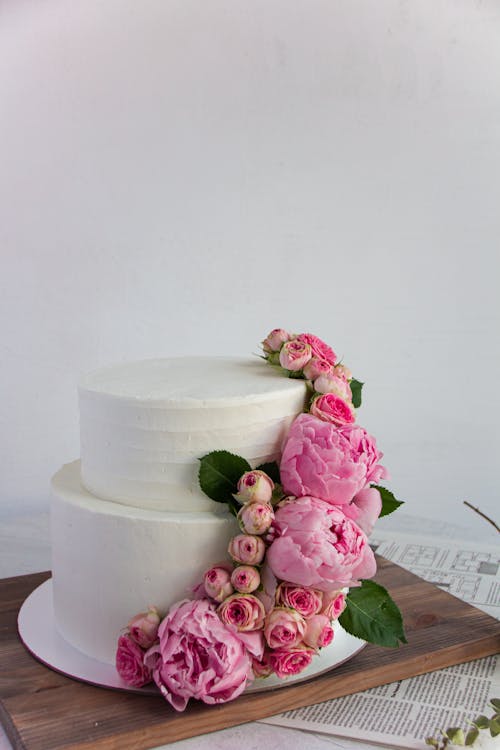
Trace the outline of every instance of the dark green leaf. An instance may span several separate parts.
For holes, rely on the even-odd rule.
[[[472,746],[475,741],[479,735],[479,731],[478,729],[474,727],[467,732],[465,739],[465,745],[468,746]]]
[[[382,509],[379,517],[385,516],[393,512],[405,502],[403,501],[398,501],[395,497],[393,493],[387,489],[381,486],[377,485],[370,485],[379,491],[381,495],[382,505]]]
[[[473,724],[479,729],[487,729],[489,726],[489,721],[488,717],[484,715],[480,715],[474,720]]]
[[[362,390],[364,383],[353,378],[350,382],[350,386],[352,394],[352,403],[355,408],[360,408],[362,401]]]
[[[199,483],[203,492],[216,502],[228,503],[231,509],[237,506],[232,496],[237,492],[237,483],[241,476],[247,471],[251,470],[250,464],[243,458],[226,451],[212,451],[200,459],[199,478]]]
[[[270,462],[259,465],[256,469],[262,471],[265,473],[272,479],[275,484],[280,484],[280,476],[279,467],[277,462]]]
[[[498,698],[492,698],[490,702],[493,707],[497,710],[500,710],[500,699]]]
[[[494,718],[490,720],[489,725],[490,733],[492,737],[497,737],[500,733],[500,721],[498,718]]]
[[[401,614],[399,609],[384,587],[370,580],[363,580],[361,586],[352,588],[347,597],[347,604],[346,608],[339,618],[339,622],[346,631],[357,637],[378,645],[390,647],[399,647],[399,641],[406,644]]]

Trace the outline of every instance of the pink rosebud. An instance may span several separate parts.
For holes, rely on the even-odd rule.
[[[306,631],[306,621],[299,613],[294,610],[282,607],[275,607],[267,616],[264,628],[264,636],[268,644],[272,648],[290,648],[296,646],[301,642]]]
[[[333,366],[335,363],[337,356],[331,347],[315,335],[308,333],[304,333],[297,336],[298,340],[308,344],[311,348],[313,356],[326,361]]]
[[[311,347],[306,343],[295,339],[285,343],[280,351],[279,360],[281,366],[286,369],[292,371],[300,371],[308,363],[312,356],[312,352]]]
[[[325,592],[323,596],[323,607],[320,613],[324,615],[330,620],[337,620],[344,610],[346,605],[346,598],[344,593],[339,590],[334,591]]]
[[[265,615],[265,610],[263,605],[258,598],[251,594],[233,594],[222,603],[217,610],[218,615],[224,624],[234,626],[236,630],[244,632],[258,630],[263,626]]]
[[[333,393],[327,393],[314,399],[311,405],[310,411],[312,415],[324,421],[338,426],[353,423],[355,419],[353,407],[342,398]]]
[[[242,504],[254,502],[270,503],[274,487],[274,483],[266,473],[260,470],[254,470],[244,473],[238,482],[237,488],[238,492],[234,497]]]
[[[236,567],[231,576],[231,583],[237,591],[244,594],[251,593],[259,587],[260,583],[260,575],[257,569],[251,566],[245,565]]]
[[[352,399],[352,393],[348,381],[331,373],[323,374],[314,381],[314,390],[319,394],[333,393],[345,400],[350,402]]]
[[[263,348],[265,352],[276,352],[280,350],[283,343],[287,342],[291,337],[289,333],[283,329],[277,328],[278,329],[273,329],[262,343]]]
[[[264,503],[252,502],[242,507],[237,516],[240,527],[242,531],[248,534],[254,534],[261,535],[266,533],[270,527],[274,517],[274,513],[270,504]]]
[[[151,681],[152,677],[150,670],[144,663],[144,652],[138,644],[127,634],[119,637],[116,655],[116,669],[121,678],[129,685],[135,687],[141,687]]]
[[[323,604],[323,592],[314,589],[283,582],[278,587],[276,593],[276,599],[277,603],[295,610],[305,618],[308,618],[320,612]]]
[[[270,652],[269,660],[273,670],[279,678],[283,678],[300,673],[309,666],[315,653],[313,649],[302,644],[289,649],[277,649]]]
[[[343,378],[348,381],[352,380],[352,373],[350,369],[346,366],[342,364],[337,364],[334,369],[334,373],[338,376]]]
[[[306,365],[303,369],[303,373],[306,379],[311,380],[315,380],[323,375],[332,374],[332,366],[326,360],[320,359],[317,357],[313,357]]]
[[[232,538],[228,547],[228,551],[233,560],[239,563],[253,565],[258,565],[264,559],[266,548],[264,541],[258,536],[244,534],[240,534]]]
[[[264,678],[268,676],[274,672],[269,659],[270,653],[267,649],[264,652],[261,660],[254,658],[252,660],[252,666],[253,672],[255,677],[260,678]]]
[[[231,575],[229,571],[222,567],[217,566],[208,570],[204,575],[203,583],[206,594],[218,603],[222,602],[226,597],[233,593],[233,587],[231,583]]]
[[[147,649],[151,647],[157,638],[158,629],[160,622],[160,617],[156,607],[150,607],[147,612],[141,613],[132,618],[127,625],[130,637],[136,643],[142,648]]]
[[[307,622],[306,632],[303,639],[305,643],[315,649],[323,648],[331,643],[334,637],[334,631],[329,620],[325,615],[317,614],[310,618]]]

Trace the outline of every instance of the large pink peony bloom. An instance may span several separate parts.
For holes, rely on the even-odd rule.
[[[277,511],[275,521],[276,530],[279,535],[268,548],[266,559],[268,564],[278,579],[288,582],[325,591],[355,584],[360,579],[370,578],[376,573],[376,562],[366,536],[357,524],[345,516],[341,509],[316,498],[306,496],[287,503]]]
[[[148,652],[146,661],[154,664],[153,677],[161,692],[176,710],[183,711],[191,697],[209,704],[223,703],[239,696],[252,676],[251,659],[241,639],[222,623],[208,600],[185,600],[173,606],[161,624],[159,630],[160,643]]]
[[[379,465],[378,460],[383,456],[377,449],[375,441],[363,428],[357,425],[345,425],[338,428],[309,414],[301,414],[293,422],[284,445],[280,468],[281,479],[285,492],[298,497],[308,495],[319,498],[331,503],[341,505],[351,502],[354,496],[370,482],[377,482],[387,475],[385,468]]]

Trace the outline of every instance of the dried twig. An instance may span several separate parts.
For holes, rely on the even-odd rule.
[[[487,521],[496,529],[496,531],[500,533],[500,527],[490,518],[476,507],[467,501],[463,501],[464,504],[470,508]]]

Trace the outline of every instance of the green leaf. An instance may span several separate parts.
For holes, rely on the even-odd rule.
[[[498,718],[494,718],[490,720],[489,724],[489,728],[491,736],[491,737],[495,737],[499,735],[500,733],[500,721]]]
[[[362,401],[362,390],[364,383],[353,378],[350,382],[350,386],[352,394],[352,403],[355,408],[360,408]]]
[[[497,711],[500,710],[500,699],[498,698],[492,698],[490,701],[491,704]]]
[[[233,513],[237,505],[232,495],[237,492],[237,482],[246,471],[252,470],[250,464],[243,458],[223,450],[211,452],[200,459],[199,478],[200,489],[215,502],[228,503]]]
[[[346,631],[357,637],[378,645],[390,647],[399,647],[399,641],[406,644],[401,612],[384,587],[370,580],[363,580],[361,586],[352,588],[347,597],[347,604],[346,608],[339,618],[339,622]]]
[[[485,729],[489,728],[489,721],[488,717],[484,715],[480,715],[474,720],[473,724],[479,729]]]
[[[464,733],[462,728],[456,727],[452,727],[447,730],[446,734],[450,740],[453,744],[463,746],[465,743],[465,738]]]
[[[280,484],[280,476],[279,467],[277,462],[270,462],[259,465],[256,469],[262,471],[265,473],[272,479],[275,484]]]
[[[382,505],[382,509],[379,517],[382,517],[388,515],[393,512],[405,502],[403,501],[398,501],[395,497],[393,493],[387,489],[381,486],[377,485],[370,485],[379,491],[381,495]]]
[[[475,741],[479,735],[479,731],[478,729],[474,727],[467,732],[465,739],[465,745],[468,746],[472,746]]]

